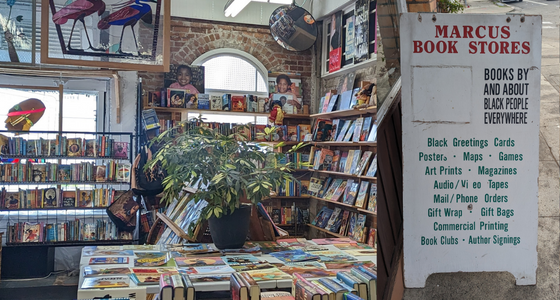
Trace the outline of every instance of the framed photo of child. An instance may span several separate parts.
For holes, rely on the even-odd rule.
[[[170,67],[170,72],[164,74],[164,88],[178,89],[185,90],[185,94],[197,94],[204,93],[204,66],[178,65],[172,64]]]
[[[280,100],[280,96],[285,96],[283,103],[283,110],[289,114],[295,114],[302,113],[303,109],[302,92],[302,81],[300,75],[288,73],[269,73],[268,82],[270,97],[274,100]]]

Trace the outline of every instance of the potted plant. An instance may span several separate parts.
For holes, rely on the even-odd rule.
[[[160,164],[167,174],[163,181],[165,201],[169,202],[180,195],[186,186],[198,185],[198,191],[193,194],[190,201],[197,201],[205,200],[208,204],[201,212],[201,221],[208,220],[213,241],[217,248],[240,248],[244,243],[248,232],[251,209],[251,204],[256,205],[273,192],[284,186],[287,179],[298,182],[290,172],[294,164],[285,163],[288,153],[296,151],[303,147],[303,143],[296,145],[286,153],[275,152],[247,139],[243,132],[247,132],[246,126],[235,127],[232,134],[223,134],[217,129],[192,125],[198,123],[186,122],[161,134],[153,141],[162,145],[150,165]],[[269,137],[275,136],[275,128],[265,128],[265,135]],[[283,146],[281,142],[277,147]]]

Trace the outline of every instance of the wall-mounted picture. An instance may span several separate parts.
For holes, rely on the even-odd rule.
[[[204,66],[180,65],[174,64],[170,66],[170,71],[164,74],[164,87],[166,88],[181,89],[185,90],[187,94],[197,94],[204,93]]]
[[[354,59],[354,63],[358,63],[367,60],[369,57],[369,16],[370,0],[357,0],[355,8],[356,14],[354,27],[355,27],[354,33],[355,41],[354,49],[355,49]]]
[[[42,9],[41,62],[115,68],[122,68],[151,71],[164,71],[168,61],[169,25],[169,10],[170,0],[42,0]],[[58,40],[48,38],[56,35]]]
[[[268,79],[269,87],[269,93],[276,96],[271,96],[275,101],[274,97],[276,97],[279,101],[280,95],[285,95],[292,100],[288,103],[288,107],[283,107],[283,110],[288,113],[295,114],[302,112],[302,88],[301,76],[296,74],[285,73],[269,73]]]
[[[1,31],[0,38],[0,62],[25,63],[30,63],[34,62],[32,52],[34,42],[32,33],[33,27],[33,4],[34,0],[10,0],[0,2],[0,27]]]
[[[338,70],[341,68],[342,52],[342,11],[334,13],[331,17],[330,31],[329,50],[329,72],[333,72]]]

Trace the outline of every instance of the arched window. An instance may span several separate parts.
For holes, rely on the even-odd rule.
[[[219,92],[223,92],[245,94],[243,93],[262,95],[266,96],[268,92],[267,85],[267,69],[256,58],[245,52],[235,49],[223,48],[210,51],[202,55],[193,62],[194,65],[201,65],[205,67],[205,87],[206,93]]]

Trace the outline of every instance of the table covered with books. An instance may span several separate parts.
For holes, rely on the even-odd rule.
[[[309,240],[292,238],[275,241],[257,242],[246,242],[242,249],[217,250],[213,244],[151,245],[93,246],[83,247],[80,265],[80,277],[78,291],[78,299],[92,299],[98,297],[125,298],[139,300],[158,298],[164,300],[170,295],[171,299],[193,299],[195,292],[229,291],[235,279],[261,290],[292,289],[293,278],[300,276],[321,286],[317,280],[333,280],[341,277],[345,273],[356,280],[355,274],[362,276],[361,283],[376,279],[376,249],[364,244],[358,243],[348,238],[334,238]],[[345,286],[354,293],[367,300],[375,291],[360,291],[355,287]]]

